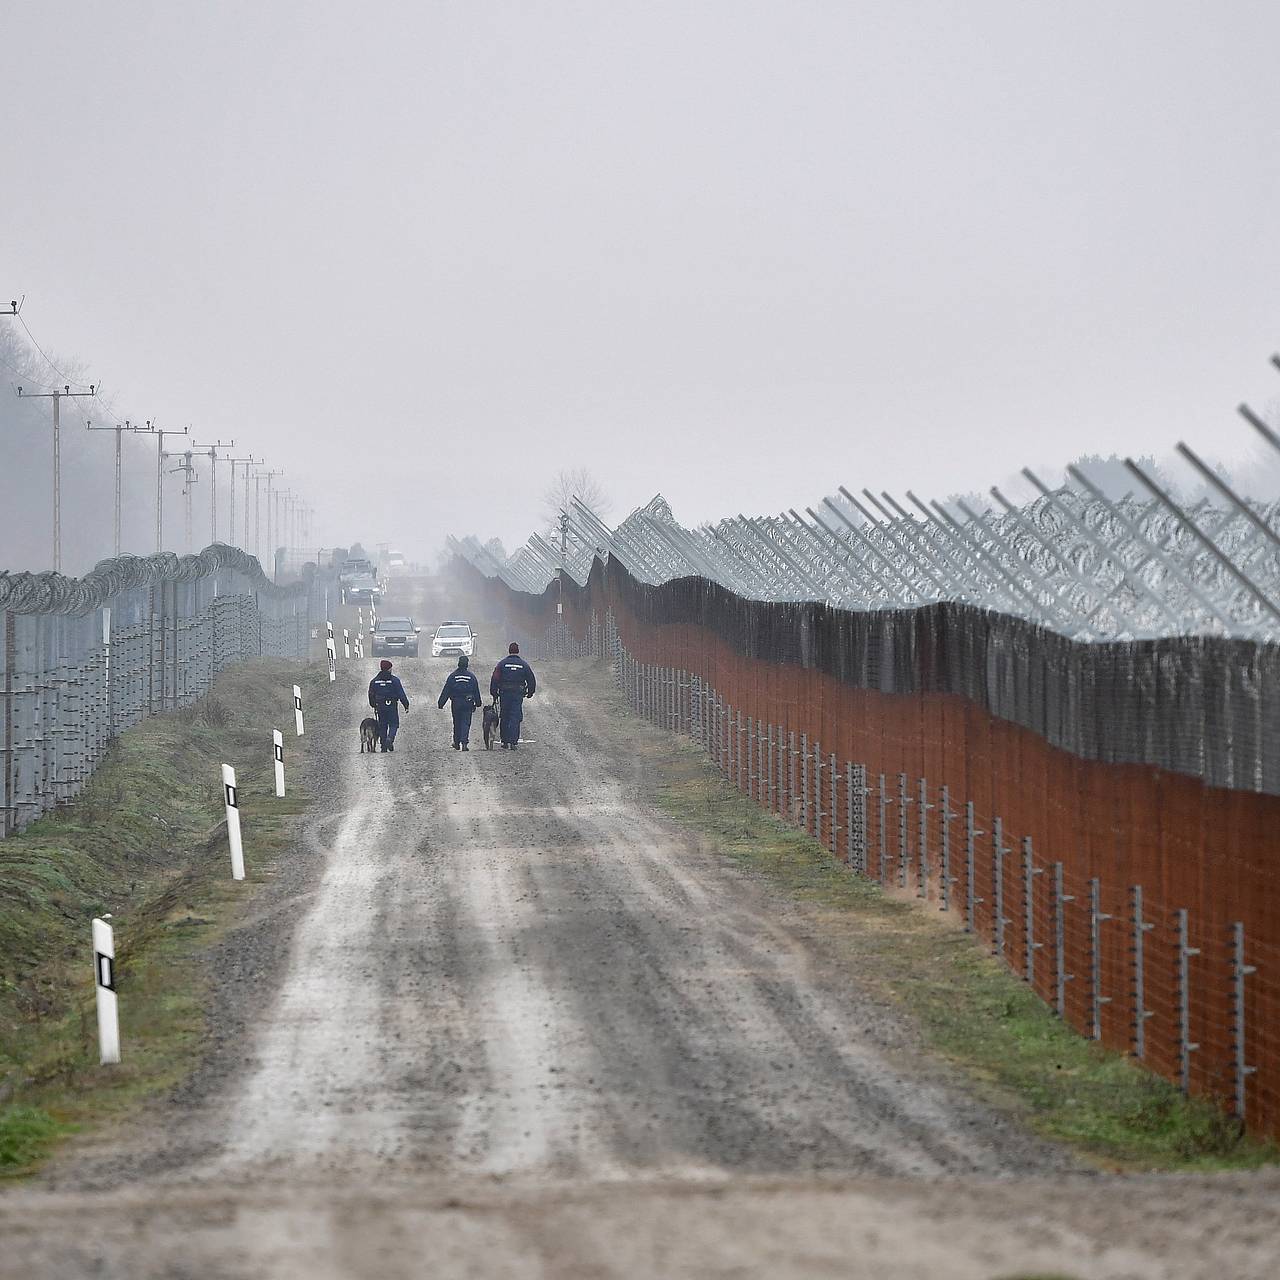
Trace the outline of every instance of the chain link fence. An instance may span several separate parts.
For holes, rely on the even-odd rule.
[[[1280,869],[1273,854],[1279,814],[1273,647],[1206,637],[1123,645],[1081,645],[1017,620],[959,605],[874,614],[743,600],[705,579],[645,585],[616,563],[595,565],[584,588],[567,582],[538,596],[520,592],[458,560],[454,569],[534,657],[589,655],[609,661],[632,709],[659,726],[693,738],[730,782],[780,819],[798,824],[856,872],[945,910],[1081,1033],[1128,1054],[1191,1094],[1215,1099],[1255,1132],[1280,1137]]]
[[[12,834],[79,793],[114,737],[146,716],[186,706],[207,694],[218,671],[256,656],[303,657],[308,653],[314,626],[321,617],[326,584],[317,574],[304,581],[278,586],[268,581],[255,557],[235,548],[215,543],[197,555],[125,556],[103,562],[80,580],[52,573],[0,574],[0,761],[2,772],[0,835]]]

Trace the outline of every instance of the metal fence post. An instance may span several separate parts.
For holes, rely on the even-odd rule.
[[[886,883],[886,869],[887,853],[886,830],[887,808],[890,800],[886,793],[886,781],[884,773],[880,773],[878,777],[877,790],[878,814],[878,878],[882,886]]]
[[[1003,826],[1001,818],[995,817],[993,823],[992,843],[993,863],[993,952],[998,955],[1003,955],[1005,947],[1005,925],[1011,922],[1004,915],[1004,857],[1008,851],[1003,844]]]
[[[1187,909],[1179,909],[1176,913],[1176,931],[1178,978],[1178,1027],[1179,1049],[1179,1076],[1181,1092],[1185,1095],[1190,1094],[1190,1078],[1191,1054],[1200,1047],[1190,1039],[1190,958],[1200,954],[1200,950],[1189,946],[1189,918]]]
[[[797,792],[797,758],[796,735],[795,731],[789,731],[789,786],[787,799],[788,803],[788,811],[787,816],[790,821],[795,821],[797,814],[796,796]]]
[[[1248,1077],[1256,1072],[1256,1066],[1246,1065],[1246,1033],[1245,978],[1256,971],[1256,966],[1245,963],[1245,939],[1243,922],[1234,922],[1231,927],[1232,1015],[1232,1057],[1235,1115],[1243,1124],[1246,1114],[1246,1085]]]
[[[809,775],[808,738],[806,733],[801,733],[799,752],[800,786],[799,819],[802,830],[808,831],[809,807]]]
[[[820,743],[815,741],[813,748],[813,770],[812,793],[813,827],[813,836],[817,841],[822,842],[822,822],[825,815],[822,806],[822,775],[824,767]]]
[[[1153,1014],[1145,1007],[1145,933],[1155,926],[1143,920],[1143,893],[1141,885],[1133,885],[1131,889],[1131,923],[1132,931],[1131,944],[1133,991],[1133,1014],[1132,1037],[1134,1056],[1140,1059],[1145,1058],[1145,1023]]]
[[[774,765],[775,757],[775,740],[774,727],[771,722],[766,722],[766,734],[767,748],[765,753],[766,757],[767,780],[766,799],[770,812],[776,812],[776,774]]]
[[[952,811],[950,805],[949,786],[945,783],[941,788],[939,801],[941,826],[940,837],[940,910],[949,911],[951,886],[956,880],[951,874],[950,843],[950,824],[956,815]]]
[[[1102,913],[1100,905],[1100,880],[1096,876],[1089,880],[1090,894],[1090,978],[1092,1039],[1101,1040],[1101,1010],[1103,1005],[1111,1002],[1111,997],[1102,995],[1101,966],[1100,924],[1113,918],[1109,913]]]
[[[918,780],[918,827],[917,838],[918,886],[917,896],[926,900],[928,895],[929,865],[928,852],[928,811],[934,807],[927,801],[928,791],[927,780],[923,777]]]
[[[789,812],[789,798],[787,794],[787,758],[786,733],[780,725],[777,730],[777,749],[776,753],[777,775],[777,813],[781,816],[786,816]]]
[[[833,855],[838,857],[838,833],[840,829],[838,799],[838,785],[840,780],[836,755],[833,751],[829,756],[830,799],[829,803],[830,813],[830,849]]]
[[[899,887],[905,889],[908,883],[909,855],[909,819],[907,809],[911,802],[908,793],[908,780],[905,771],[898,774],[898,879]]]
[[[1024,915],[1024,979],[1034,987],[1035,971],[1035,952],[1044,945],[1034,940],[1034,877],[1042,873],[1043,868],[1034,868],[1032,836],[1024,836],[1022,844]]]
[[[965,931],[973,933],[975,925],[975,908],[978,900],[975,893],[976,849],[976,837],[978,833],[975,824],[974,802],[967,801],[965,811],[966,898],[965,909]]]
[[[1066,973],[1065,940],[1065,904],[1074,900],[1074,896],[1064,893],[1064,867],[1061,861],[1053,863],[1053,903],[1055,946],[1055,975],[1056,1009],[1059,1017],[1065,1019],[1065,983],[1074,979],[1074,974]]]

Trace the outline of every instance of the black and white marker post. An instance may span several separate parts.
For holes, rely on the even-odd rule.
[[[245,878],[244,864],[235,770],[231,765],[222,764],[222,774],[233,879],[239,881]]]
[[[91,923],[95,970],[96,1006],[100,1051],[100,1063],[106,1065],[120,1063],[120,1047],[118,1009],[114,978],[114,949],[113,928],[103,918],[94,918]]]
[[[275,793],[277,797],[285,797],[283,736],[280,730],[273,730],[273,748],[275,783]]]
[[[344,659],[350,660],[351,656],[350,639],[349,628],[343,628],[344,640]]]
[[[293,687],[293,693],[296,736],[304,736],[304,723],[301,692],[300,686],[295,684]]]
[[[336,682],[336,654],[335,641],[331,638],[327,640],[327,658],[329,682]]]

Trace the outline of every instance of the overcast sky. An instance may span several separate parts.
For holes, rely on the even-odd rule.
[[[1249,446],[1232,408],[1243,397],[1265,404],[1280,388],[1265,360],[1280,343],[1280,4],[1221,2],[748,2],[296,3],[15,3],[0,7],[0,297],[28,295],[23,317],[51,354],[82,359],[128,414],[237,437],[314,500],[324,540],[383,539],[425,555],[449,532],[526,537],[548,479],[559,467],[588,466],[615,496],[615,517],[662,490],[684,522],[811,501],[840,483],[937,493],[982,488],[1018,467],[1094,451],[1164,452],[1179,436],[1221,455]],[[44,457],[2,458],[43,476]]]

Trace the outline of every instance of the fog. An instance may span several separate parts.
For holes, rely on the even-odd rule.
[[[541,523],[541,495],[557,471],[584,466],[601,479],[619,516],[662,491],[684,523],[807,502],[841,484],[936,494],[983,491],[1027,463],[1046,470],[1085,453],[1168,456],[1176,439],[1236,466],[1256,447],[1234,404],[1268,405],[1280,386],[1266,359],[1280,341],[1275,120],[1280,117],[1280,9],[1269,3],[718,3],[134,4],[125,9],[55,1],[0,13],[7,76],[0,114],[0,299],[27,297],[21,316],[58,369],[104,387],[104,399],[64,405],[64,565],[78,572],[111,550],[111,434],[84,432],[84,421],[151,420],[258,455],[316,509],[313,543],[386,542],[428,560],[449,532],[499,536],[513,548]],[[0,319],[0,563],[14,569],[49,565],[50,401],[18,402],[9,384],[63,384],[12,317]],[[128,442],[124,549],[153,548],[154,439]],[[167,546],[183,549],[179,482],[170,476]],[[206,474],[196,487],[197,534],[207,527]]]

